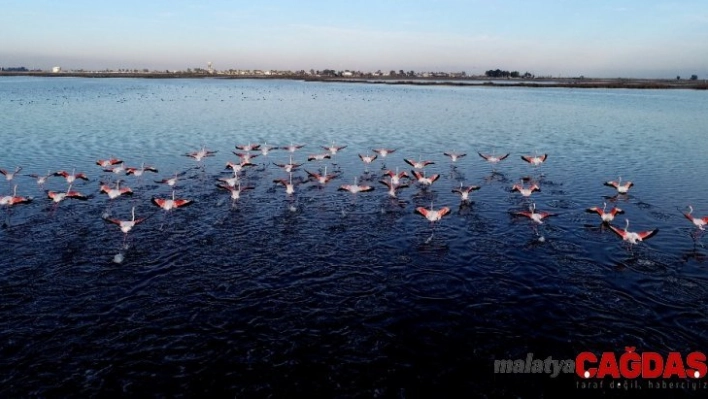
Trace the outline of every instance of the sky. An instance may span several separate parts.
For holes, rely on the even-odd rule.
[[[341,1],[253,0],[249,1],[125,0],[108,1],[100,0],[0,0],[0,66],[48,69],[58,65],[65,69],[116,69],[185,70],[189,68],[206,68],[209,61],[215,69],[307,70],[357,70],[367,72],[398,70],[458,72],[482,74],[491,68],[551,77],[672,78],[696,74],[702,79],[708,78],[708,3],[704,0],[666,1],[640,0],[485,0],[357,0]]]

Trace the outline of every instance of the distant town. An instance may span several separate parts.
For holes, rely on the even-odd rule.
[[[147,68],[137,69],[104,69],[98,70],[72,69],[66,70],[59,66],[55,66],[51,70],[29,69],[23,66],[17,67],[0,67],[1,72],[52,73],[60,74],[64,73],[133,74],[196,75],[219,75],[251,77],[256,76],[289,77],[341,77],[364,78],[390,77],[423,78],[448,78],[459,79],[479,77],[514,78],[535,79],[534,75],[528,72],[522,74],[517,71],[503,71],[499,69],[486,71],[484,76],[468,75],[465,71],[445,72],[418,72],[411,70],[370,71],[366,72],[354,70],[339,70],[330,69],[318,70],[310,69],[309,71],[303,70],[292,71],[288,70],[259,70],[233,69],[219,70],[212,67],[210,62],[205,68],[196,67],[183,70],[151,70]]]
[[[23,66],[0,67],[0,76],[22,75],[27,76],[62,76],[106,78],[111,77],[168,78],[201,78],[205,77],[224,78],[260,78],[293,79],[342,82],[367,82],[397,84],[438,85],[474,85],[511,86],[544,87],[607,88],[621,88],[660,89],[673,88],[708,89],[708,82],[694,74],[688,77],[678,76],[674,79],[590,78],[583,76],[565,77],[545,75],[537,75],[533,73],[497,69],[485,71],[482,75],[469,74],[464,71],[420,71],[408,70],[370,71],[325,69],[321,70],[284,70],[216,69],[209,61],[204,68],[200,67],[188,68],[184,70],[157,70],[130,68],[92,70],[82,69],[65,69],[60,66],[55,66],[48,70],[34,68],[30,69]]]

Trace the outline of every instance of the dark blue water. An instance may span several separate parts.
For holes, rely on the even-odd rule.
[[[622,351],[626,345],[657,352],[707,350],[707,241],[682,214],[690,203],[698,216],[708,216],[706,113],[708,97],[696,91],[425,87],[308,83],[295,81],[1,78],[0,89],[0,169],[24,168],[11,182],[0,178],[0,195],[33,196],[32,203],[2,207],[0,274],[0,397],[191,396],[206,393],[234,396],[418,397],[487,394],[506,397],[535,396],[559,386],[577,393],[575,375],[494,375],[493,360],[527,357],[569,359],[584,351]],[[341,174],[326,186],[302,183],[291,197],[272,180],[289,176],[272,163],[287,163],[290,153],[278,149],[242,174],[243,186],[251,186],[235,204],[215,183],[228,175],[226,161],[236,162],[235,145],[266,142],[270,145],[305,144],[292,158],[305,165],[293,174],[295,181],[325,167]],[[413,185],[391,200],[380,181],[384,168],[411,171],[404,158],[432,160],[425,173],[442,175],[427,191]],[[660,229],[656,236],[631,248],[585,209],[605,203],[625,210],[613,224],[633,230]],[[74,183],[71,188],[91,197],[86,201],[69,199],[53,205],[44,190],[67,191],[67,181],[55,176],[42,188],[26,174],[62,170],[85,172],[91,181]],[[127,166],[154,165],[160,172],[137,177],[104,172],[94,162],[108,157],[121,157]],[[171,188],[154,181],[180,173],[175,195],[195,203],[167,213],[151,203],[153,197],[170,198]],[[111,200],[99,191],[100,182],[114,183],[119,177],[135,194]],[[432,205],[453,210],[433,227],[413,210]],[[307,163],[307,157],[333,142],[347,146],[333,160]],[[555,214],[540,225],[512,214],[532,205]],[[128,219],[134,206],[137,218],[147,217],[126,236],[105,218]],[[510,189],[525,176],[539,182],[541,190],[527,199]],[[398,150],[366,168],[358,156],[381,146]],[[451,191],[462,183],[482,186],[466,205]],[[636,184],[621,197],[603,182],[621,177]],[[376,190],[353,195],[336,189],[355,180]],[[219,152],[200,163],[183,155],[204,147]],[[536,170],[519,157],[547,153],[548,161]],[[493,168],[477,152],[511,155]],[[453,166],[445,151],[468,153]]]

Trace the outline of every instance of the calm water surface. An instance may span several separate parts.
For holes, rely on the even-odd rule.
[[[695,91],[426,87],[284,81],[37,78],[0,78],[0,169],[23,168],[13,181],[0,180],[0,195],[34,196],[33,203],[2,208],[0,275],[0,397],[80,397],[113,395],[190,396],[208,392],[228,396],[441,397],[452,393],[534,396],[557,387],[576,390],[575,375],[493,375],[493,359],[540,358],[573,359],[580,352],[623,351],[624,345],[657,352],[708,350],[707,241],[682,214],[690,203],[698,216],[708,216],[707,94]],[[274,180],[289,177],[273,163],[288,163],[290,153],[280,150],[253,159],[257,165],[244,171],[241,184],[252,187],[236,202],[215,186],[228,161],[237,162],[234,145],[266,142],[270,145],[305,144],[292,158],[303,166],[292,175],[296,181],[325,167],[341,175],[324,187],[304,182],[290,198]],[[392,200],[380,182],[384,168],[411,171],[404,158],[432,160],[425,173],[442,175],[427,191],[412,184]],[[584,209],[605,203],[625,211],[614,224],[622,227],[628,218],[631,230],[660,229],[656,237],[631,248]],[[85,172],[91,180],[71,185],[91,199],[52,204],[43,190],[67,191],[67,182],[55,176],[42,188],[26,174],[62,170]],[[154,165],[159,171],[138,178],[101,171],[95,160],[119,156],[127,166]],[[150,203],[153,197],[170,198],[171,189],[155,181],[180,173],[175,196],[195,200],[193,205],[167,213]],[[119,177],[135,194],[111,200],[99,191],[100,182],[112,183]],[[129,218],[133,207],[138,218],[148,217],[126,236],[103,218]],[[453,211],[434,227],[413,210],[432,205]],[[540,226],[511,212],[526,210],[530,204],[555,214]],[[528,199],[510,189],[528,175],[542,187]],[[398,150],[366,167],[357,157],[381,146]],[[333,160],[306,162],[330,143],[347,146]],[[603,182],[621,177],[636,184],[621,197]],[[451,190],[461,184],[481,186],[467,205]],[[336,189],[355,180],[376,190],[354,195]],[[199,163],[183,154],[204,147],[219,152]],[[512,154],[493,169],[477,153]],[[519,157],[548,153],[548,161],[536,170]],[[443,154],[446,150],[469,154],[454,165]]]

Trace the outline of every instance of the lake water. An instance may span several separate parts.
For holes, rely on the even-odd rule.
[[[0,195],[34,196],[32,203],[2,207],[0,274],[0,397],[187,396],[209,393],[233,397],[301,396],[350,397],[445,397],[483,393],[505,397],[534,396],[561,387],[578,394],[576,374],[494,375],[494,360],[536,358],[573,359],[580,351],[623,353],[625,346],[636,346],[638,352],[686,352],[708,350],[708,252],[705,237],[681,214],[692,204],[696,216],[708,216],[707,95],[699,91],[433,87],[264,80],[109,79],[0,77],[0,169],[23,168],[11,182],[0,177]],[[225,163],[238,161],[234,145],[266,142],[270,145],[304,144],[292,161],[305,164],[292,175],[296,181],[326,166],[340,175],[322,188],[312,182],[299,185],[293,197],[272,180],[289,178],[275,163],[288,163],[290,154],[282,149],[257,158],[241,177],[242,187],[251,186],[235,204],[215,179],[230,176]],[[424,173],[442,175],[428,190],[411,184],[394,201],[380,182],[383,168],[411,171],[404,158],[435,161]],[[631,248],[585,208],[605,203],[625,210],[613,224],[622,228],[629,218],[631,231],[660,229],[656,236]],[[85,172],[91,181],[74,183],[71,188],[91,197],[86,201],[69,199],[53,205],[43,190],[67,191],[67,181],[53,176],[42,188],[28,175],[59,171]],[[118,156],[129,166],[154,165],[159,171],[138,178],[101,171],[95,160]],[[167,212],[150,203],[153,197],[171,198],[171,188],[155,181],[181,173],[174,195],[193,200],[193,205]],[[99,190],[101,182],[113,184],[119,177],[135,194],[111,200]],[[540,225],[513,214],[532,205],[555,214]],[[414,210],[431,206],[452,208],[434,227]],[[130,219],[133,206],[137,218],[148,217],[126,235],[104,218]],[[510,188],[529,175],[542,189],[526,199]],[[306,161],[332,143],[348,146],[330,161]],[[398,150],[366,167],[359,157],[380,146]],[[467,205],[452,190],[461,184],[481,186]],[[625,196],[602,184],[619,177],[635,184]],[[336,189],[356,180],[376,188],[356,195]],[[548,154],[547,162],[537,169],[522,161],[520,155]],[[512,154],[493,168],[476,153]],[[200,162],[183,155],[203,147],[218,152]],[[454,165],[442,153],[448,151],[468,153]]]

